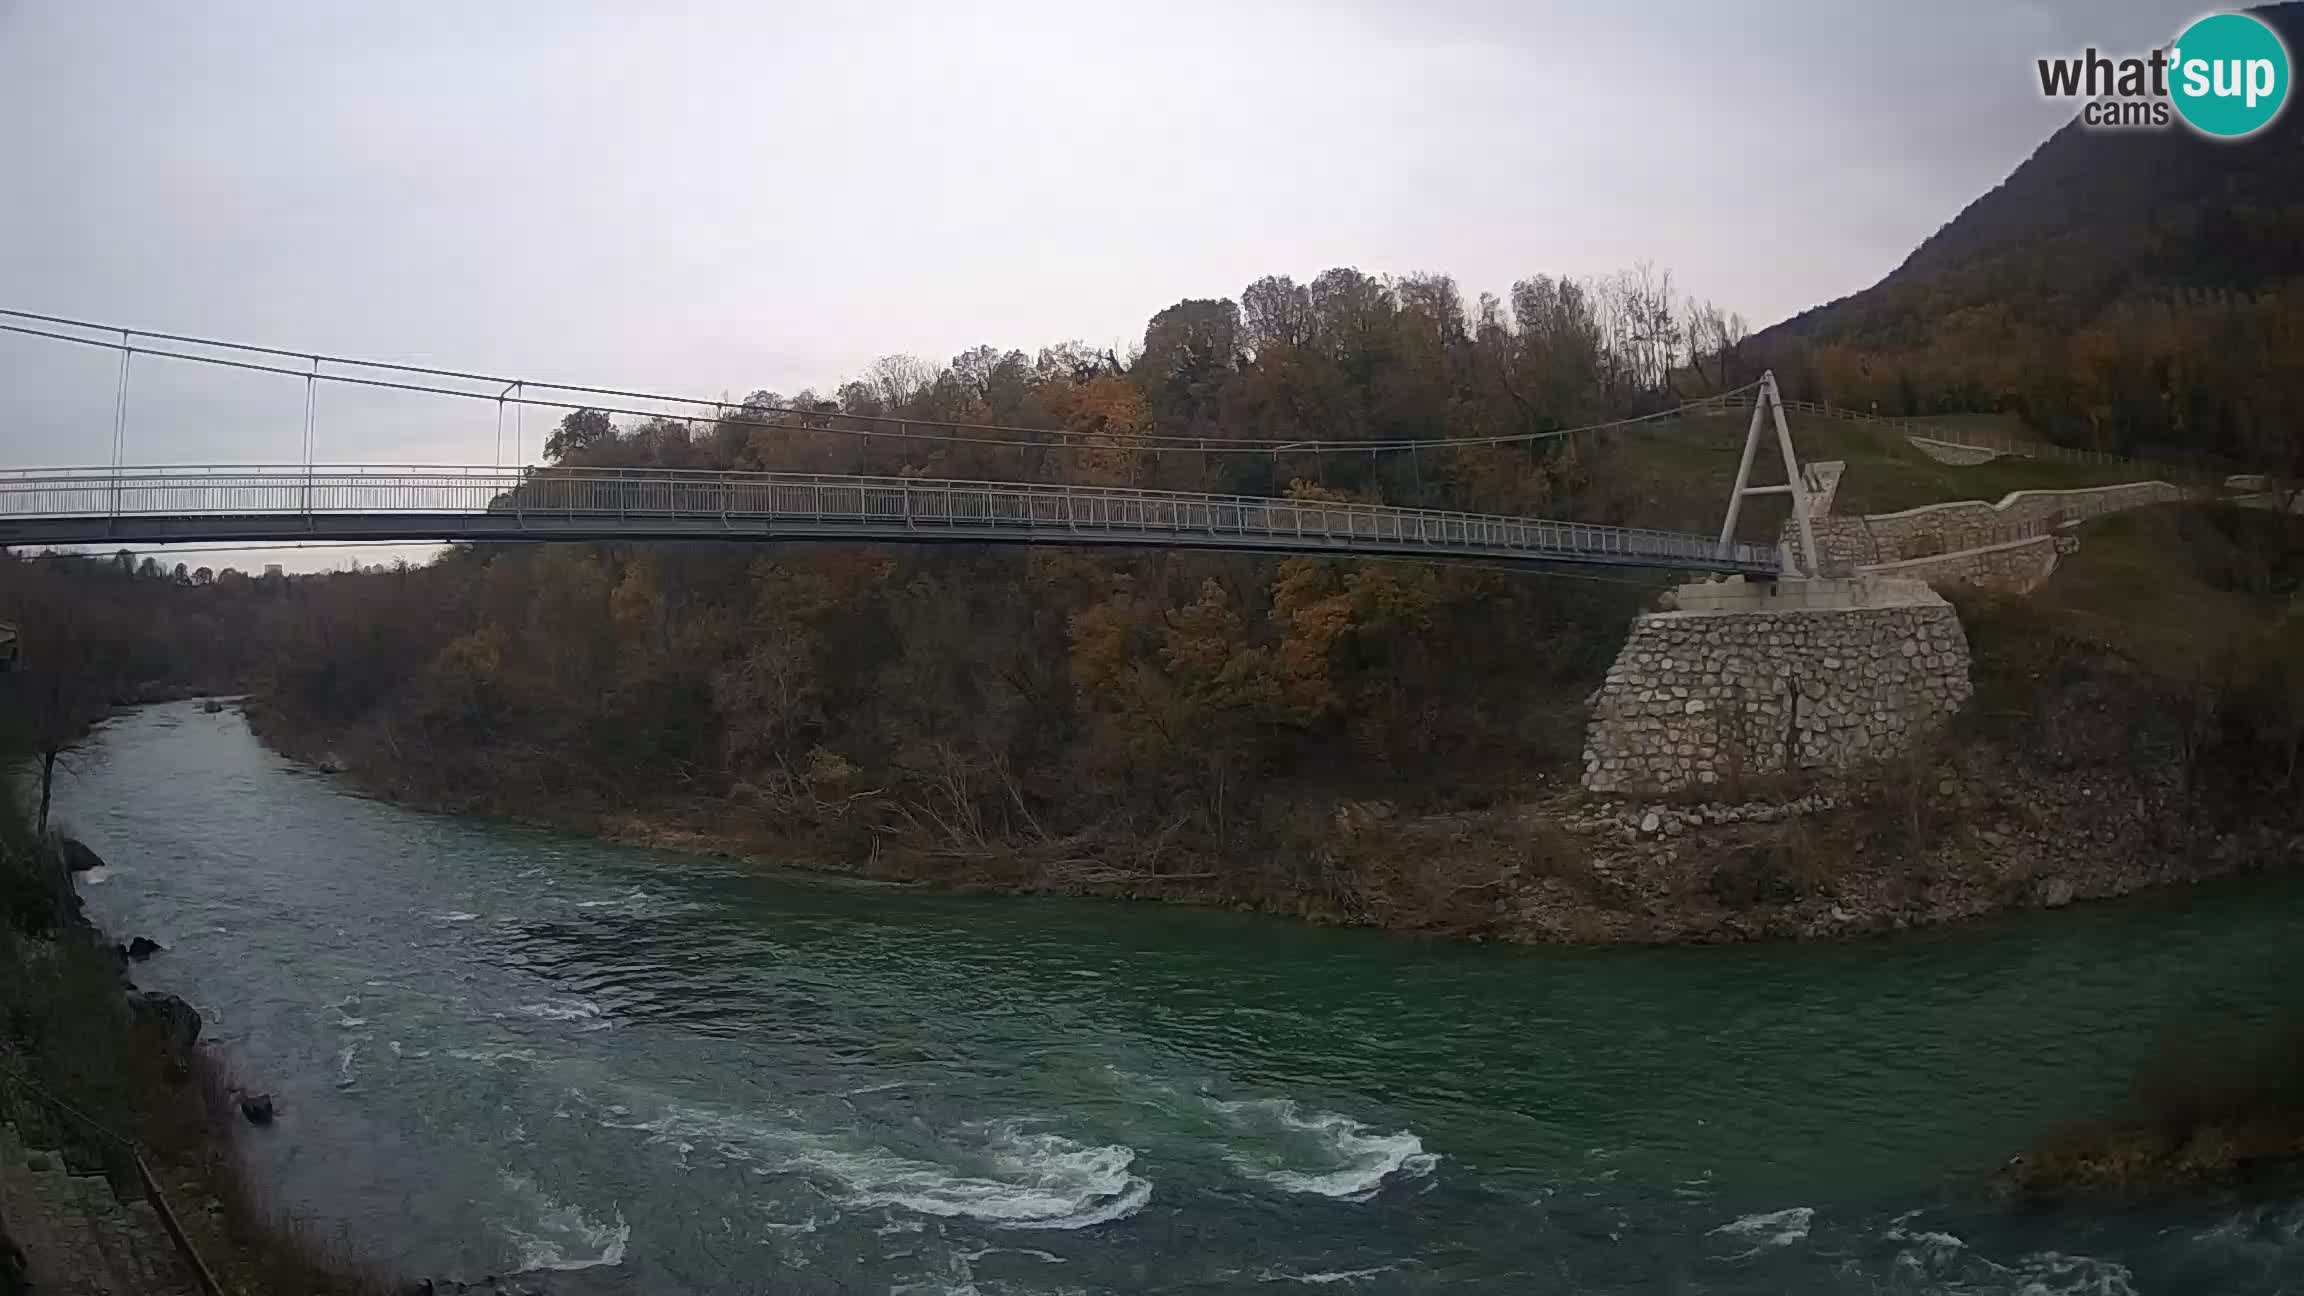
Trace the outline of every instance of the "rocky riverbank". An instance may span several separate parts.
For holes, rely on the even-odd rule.
[[[226,1060],[202,1043],[202,1012],[176,995],[138,989],[130,973],[166,950],[143,937],[117,944],[84,914],[72,878],[106,865],[94,851],[70,837],[33,838],[6,806],[0,809],[0,1292],[107,1291],[193,1296],[204,1284],[162,1217],[174,1219],[202,1263],[230,1290],[324,1296],[381,1296],[411,1292],[482,1292],[539,1296],[547,1289],[525,1277],[486,1277],[475,1283],[391,1280],[274,1212],[241,1166],[235,1145],[277,1117],[271,1099],[236,1084]]]
[[[1852,937],[1933,925],[2016,909],[2050,908],[2304,860],[2304,825],[2286,815],[2242,820],[2203,814],[2176,765],[2130,746],[2107,750],[2059,725],[2011,743],[1974,724],[1904,762],[1728,799],[1634,800],[1565,790],[1538,798],[1441,813],[1405,813],[1386,801],[1359,799],[1300,804],[1284,830],[1257,845],[1272,854],[1261,891],[1225,886],[1239,871],[1202,867],[1188,859],[1146,868],[1144,842],[1087,837],[1003,843],[968,853],[879,838],[863,849],[837,825],[791,823],[726,797],[630,808],[562,807],[481,793],[450,802],[258,719],[258,734],[275,747],[397,801],[436,811],[494,815],[616,841],[957,890],[1155,900],[1253,909],[1336,923],[1478,940],[1596,944],[1702,943]]]
[[[1901,756],[1845,772],[1750,777],[1732,766],[1669,798],[1595,794],[1579,786],[1590,689],[1523,699],[1517,723],[1553,737],[1497,769],[1405,770],[1381,781],[1301,764],[1285,775],[1243,769],[1218,802],[1181,790],[1154,813],[1032,793],[1043,786],[1003,764],[971,767],[950,748],[922,738],[897,771],[878,778],[824,748],[758,783],[679,764],[613,776],[545,764],[462,725],[401,726],[386,705],[335,722],[279,708],[261,688],[245,705],[252,729],[270,746],[401,804],[443,812],[497,816],[611,839],[953,889],[1145,899],[1225,906],[1453,938],[1526,942],[1652,943],[1831,938],[1933,925],[2014,909],[2051,908],[2304,859],[2304,806],[2296,795],[2295,709],[2253,638],[2227,633],[2221,655],[2167,645],[2151,628],[2044,600],[1977,597],[1932,609],[1944,637],[1967,641],[1957,711],[1919,731]],[[2281,633],[2273,611],[2167,577],[2269,644]]]
[[[104,863],[78,841],[30,836],[10,811],[0,815],[0,876],[6,901],[0,934],[0,1148],[10,1152],[0,1185],[28,1281],[38,1290],[127,1290],[188,1294],[201,1289],[193,1266],[161,1221],[174,1218],[203,1263],[225,1281],[250,1289],[353,1293],[381,1290],[368,1276],[328,1258],[257,1203],[261,1194],[242,1176],[235,1153],[236,1095],[222,1060],[199,1044],[202,1014],[179,997],[139,990],[129,978],[130,956],[85,917],[71,879]],[[147,959],[160,950],[142,940],[136,948]]]
[[[2009,1161],[1995,1178],[2005,1192],[2044,1197],[2079,1190],[2154,1189],[2170,1185],[2296,1178],[2304,1162],[2304,1018],[2294,1011],[2250,1025],[2224,1024],[2166,1038],[2137,1075],[2127,1109],[2104,1118],[2077,1122],[2052,1130]]]
[[[2213,1184],[2290,1171],[2304,1160],[2304,1112],[2282,1111],[2183,1121],[2138,1118],[2085,1123],[2058,1131],[2009,1161],[1995,1179],[2004,1192],[2040,1198],[2086,1190],[2158,1189],[2174,1185]]]

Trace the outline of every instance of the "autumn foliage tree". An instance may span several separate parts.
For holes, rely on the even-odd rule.
[[[1554,580],[1469,567],[1192,551],[841,545],[762,547],[699,544],[463,546],[423,570],[298,580],[269,609],[257,638],[273,646],[254,714],[283,742],[325,744],[383,785],[419,801],[570,819],[695,815],[869,861],[909,854],[991,868],[1020,850],[1113,880],[1191,878],[1242,896],[1329,894],[1341,912],[1369,912],[1367,889],[1411,886],[1402,870],[1342,868],[1318,844],[1340,797],[1442,808],[1573,776],[1580,760],[1585,696],[1655,581]],[[1189,299],[1156,315],[1132,356],[1069,343],[1036,351],[973,346],[942,366],[886,356],[831,396],[758,392],[709,425],[569,416],[552,448],[557,464],[997,479],[1495,510],[1608,520],[1637,493],[1602,446],[1545,433],[1601,419],[1666,410],[1683,395],[1745,381],[1756,359],[1732,314],[1687,300],[1660,269],[1582,280],[1535,275],[1468,303],[1447,275],[1375,276],[1340,267],[1303,282],[1268,276],[1231,299]],[[2073,341],[2076,347],[2153,347],[2237,313],[2242,340],[2272,327],[2261,306],[2203,305]],[[2183,349],[2165,352],[2169,391],[2233,392],[2238,372]],[[2140,404],[2103,384],[2127,362],[2068,366],[2063,400]],[[2237,417],[2207,394],[2166,401],[2186,419]],[[2281,387],[2248,397],[2246,428],[2272,429]],[[1385,443],[1441,437],[1534,438],[1410,452]],[[1806,380],[1843,382],[1820,347]],[[2283,373],[2267,344],[2236,353]],[[990,422],[1021,431],[991,437],[954,426]]]

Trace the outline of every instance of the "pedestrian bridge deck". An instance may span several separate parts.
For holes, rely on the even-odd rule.
[[[1077,485],[769,473],[729,473],[626,469],[296,465],[24,470],[0,477],[0,544],[14,546],[306,541],[530,541],[628,539],[815,540],[999,543],[1218,549],[1282,553],[1430,557],[1776,574],[1782,561],[1776,544],[1720,544],[1712,536],[1554,520],[1303,499],[1248,497]]]

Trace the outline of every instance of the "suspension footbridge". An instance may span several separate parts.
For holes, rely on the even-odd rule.
[[[0,477],[0,543],[12,546],[257,541],[842,540],[1196,548],[1288,553],[1489,559],[1774,573],[1781,562],[1775,545],[1738,543],[1724,551],[1714,539],[1686,533],[1362,504],[1093,487],[903,478],[630,470],[292,466],[35,470]]]
[[[604,540],[851,541],[1149,547],[1659,568],[1775,576],[1785,565],[1780,546],[1688,533],[1539,518],[1335,501],[1025,481],[949,480],[911,476],[516,465],[329,465],[312,463],[314,392],[327,383],[496,402],[500,438],[506,408],[585,409],[907,441],[1024,446],[1041,455],[1112,451],[1112,445],[1072,433],[775,409],[303,353],[0,310],[0,332],[60,346],[109,349],[120,355],[111,465],[0,471],[0,544],[12,547],[241,542],[599,541]],[[278,375],[305,384],[304,464],[138,466],[127,461],[129,381],[137,358]],[[1570,434],[1554,433],[1410,442],[1223,442],[1147,435],[1127,438],[1126,452],[1190,449],[1205,454],[1417,454],[1470,446],[1509,445]]]

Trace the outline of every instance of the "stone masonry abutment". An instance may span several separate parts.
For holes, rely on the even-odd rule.
[[[1970,696],[1968,644],[1953,607],[1921,581],[1886,578],[1748,583],[1738,579],[1684,585],[1674,592],[1672,610],[1641,614],[1597,695],[1586,741],[1584,785],[1594,793],[1660,795],[1805,770],[1838,770],[1896,755],[1947,721]]]

